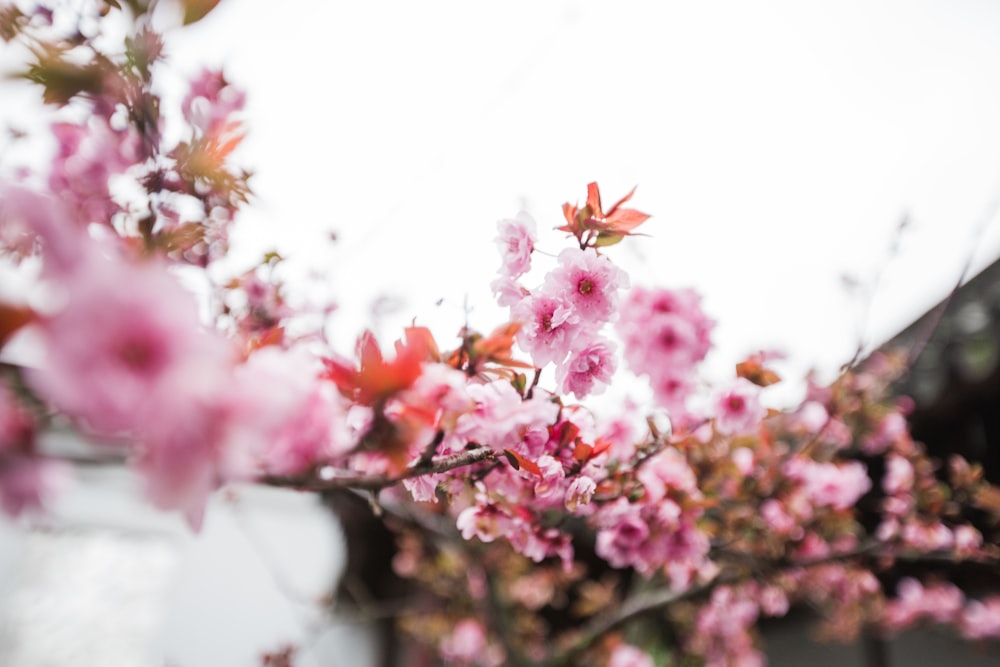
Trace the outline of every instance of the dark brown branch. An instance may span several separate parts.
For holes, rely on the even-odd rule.
[[[443,430],[439,430],[433,439],[428,444],[422,453],[418,461],[414,467],[425,467],[431,464],[439,446],[441,445],[445,436],[445,432]]]
[[[348,470],[324,469],[322,478],[315,471],[306,476],[267,476],[257,479],[259,483],[280,487],[287,487],[307,491],[327,491],[350,489],[376,491],[393,486],[405,480],[429,474],[440,473],[479,463],[496,460],[496,452],[488,447],[481,446],[462,452],[433,458],[426,464],[417,463],[397,475],[371,475]]]

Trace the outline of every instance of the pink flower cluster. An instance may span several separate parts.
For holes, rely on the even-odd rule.
[[[699,295],[691,289],[672,290],[635,287],[621,306],[617,330],[624,344],[625,361],[634,373],[648,376],[658,403],[669,411],[672,420],[679,424],[688,420],[687,400],[693,388],[692,383],[695,367],[703,360],[711,346],[710,337],[715,322],[705,316],[701,308]]]
[[[136,440],[138,466],[146,478],[150,496],[159,507],[182,509],[193,525],[199,525],[207,494],[229,479],[248,479],[265,472],[280,474],[303,470],[316,461],[347,450],[354,444],[342,425],[345,408],[339,395],[318,382],[317,362],[292,352],[275,349],[259,351],[244,364],[229,342],[200,324],[195,298],[157,261],[108,260],[95,240],[78,237],[80,258],[60,283],[63,304],[37,326],[47,365],[27,378],[39,395],[99,437]]]
[[[500,234],[497,241],[503,259],[500,276],[492,285],[501,305],[510,306],[512,319],[522,324],[517,339],[520,347],[530,354],[535,367],[541,368],[551,363],[555,365],[560,391],[581,397],[600,392],[609,383],[616,367],[614,343],[598,333],[615,315],[619,290],[628,286],[628,276],[594,249],[567,248],[559,254],[557,267],[548,272],[539,288],[529,291],[517,282],[530,268],[530,257],[536,241],[535,223],[527,214],[522,213],[516,219],[498,222]]]
[[[958,617],[966,600],[960,589],[949,583],[937,583],[925,588],[917,579],[905,577],[897,584],[897,597],[887,603],[884,612],[884,622],[887,629],[895,631],[904,629],[923,619],[928,619],[938,623],[950,623]]]
[[[810,505],[817,507],[831,507],[838,510],[844,510],[853,506],[871,487],[871,481],[863,464],[855,461],[840,464],[819,462],[806,458],[790,458],[785,465],[785,474],[790,478],[801,482],[803,491]]]
[[[644,489],[643,497],[633,503],[623,497],[605,505],[590,520],[597,530],[596,552],[614,567],[632,567],[648,577],[661,570],[678,590],[687,587],[708,564],[709,539],[698,527],[699,507],[691,502],[701,500],[694,473],[679,451],[669,447],[644,463],[637,476]]]
[[[883,615],[883,623],[886,629],[894,633],[907,629],[920,622],[931,622],[941,624],[956,624],[963,637],[973,640],[993,639],[1000,638],[1000,597],[992,596],[979,600],[967,600],[962,591],[951,583],[939,582],[926,586],[914,578],[904,577],[897,585],[897,596],[886,603]]]
[[[763,667],[766,663],[763,654],[756,649],[750,630],[757,620],[760,608],[752,592],[737,587],[721,586],[714,590],[708,603],[699,610],[694,633],[688,641],[688,649],[703,657],[706,667]]]

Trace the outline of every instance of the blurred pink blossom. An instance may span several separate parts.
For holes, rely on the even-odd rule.
[[[608,663],[607,667],[655,667],[653,660],[647,653],[634,646],[626,644],[621,644],[615,648]]]
[[[497,225],[499,234],[496,240],[502,259],[501,276],[511,280],[518,278],[529,270],[531,265],[531,255],[534,250],[534,246],[537,241],[537,232],[535,220],[526,212],[520,211],[515,218],[502,220]]]

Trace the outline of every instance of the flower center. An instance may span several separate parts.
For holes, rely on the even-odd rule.
[[[593,290],[594,285],[592,281],[587,278],[583,278],[578,284],[578,289],[579,293],[585,295],[589,295]]]
[[[154,363],[154,352],[150,346],[139,341],[129,341],[122,346],[119,353],[121,359],[125,366],[131,370],[139,372],[150,369]]]

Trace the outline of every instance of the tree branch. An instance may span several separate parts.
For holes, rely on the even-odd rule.
[[[448,455],[431,458],[427,463],[418,462],[397,475],[372,475],[350,470],[323,468],[319,472],[314,471],[304,476],[265,476],[258,479],[259,483],[280,487],[285,487],[308,491],[328,491],[344,489],[352,489],[376,491],[393,486],[405,480],[429,474],[442,473],[458,468],[484,462],[496,460],[496,453],[491,447],[479,446],[472,449]]]

